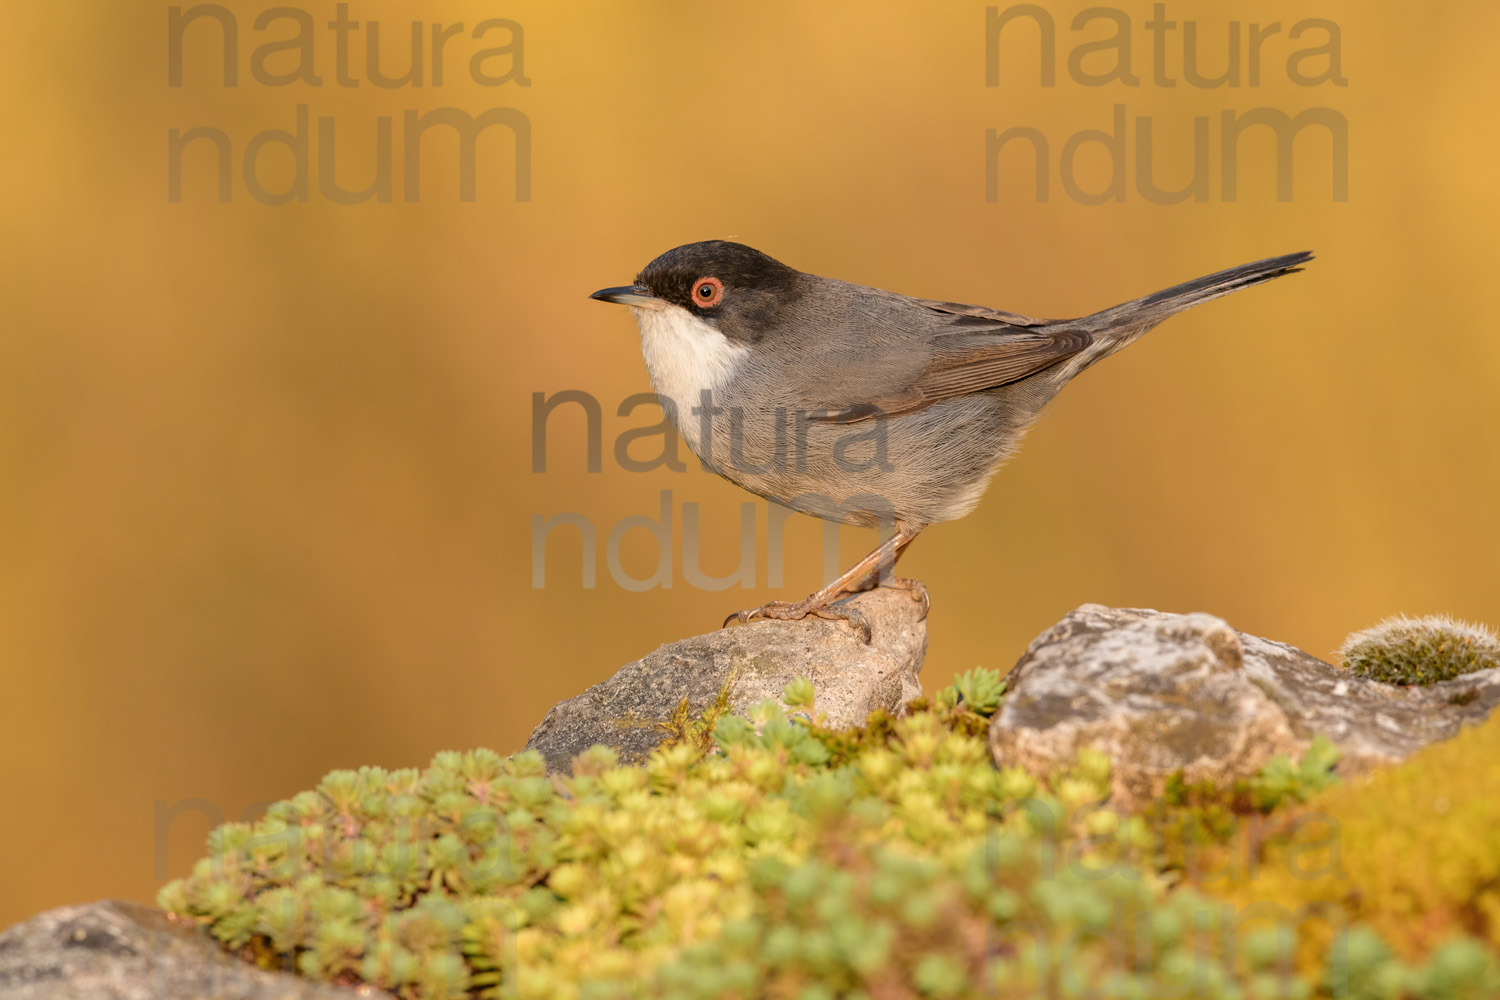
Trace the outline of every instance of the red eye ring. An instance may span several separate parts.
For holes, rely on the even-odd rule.
[[[723,284],[719,279],[712,277],[706,277],[698,280],[693,286],[691,298],[695,305],[705,308],[713,307],[719,303],[723,296]]]

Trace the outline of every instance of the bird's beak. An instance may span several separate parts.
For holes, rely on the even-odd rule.
[[[591,299],[612,303],[649,308],[660,306],[663,301],[650,293],[648,289],[640,285],[634,285],[601,289],[590,296]]]

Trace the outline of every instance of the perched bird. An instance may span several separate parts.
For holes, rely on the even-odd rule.
[[[921,299],[798,271],[746,245],[718,240],[678,246],[651,261],[629,286],[602,289],[590,297],[632,307],[652,387],[682,438],[707,467],[757,495],[823,519],[888,529],[889,537],[837,579],[799,602],[776,601],[731,615],[724,624],[761,618],[799,619],[808,615],[847,620],[869,641],[869,624],[839,597],[880,584],[905,588],[927,605],[926,589],[917,581],[891,577],[891,567],[919,532],[929,524],[961,517],[975,508],[992,474],[1011,453],[1044,406],[1078,373],[1131,343],[1166,318],[1199,303],[1296,271],[1313,256],[1305,251],[1242,264],[1079,319],[1047,320],[980,306]]]

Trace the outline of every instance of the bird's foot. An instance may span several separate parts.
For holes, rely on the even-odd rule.
[[[732,623],[748,623],[757,619],[800,620],[810,615],[828,620],[845,621],[854,629],[863,643],[868,644],[872,641],[872,630],[867,618],[860,610],[849,605],[846,601],[831,602],[810,597],[799,602],[772,601],[758,608],[736,612],[725,619],[722,627],[727,627]]]
[[[874,589],[879,585],[908,592],[921,606],[920,620],[925,620],[930,610],[930,598],[926,586],[919,579],[902,577],[891,577],[879,582],[877,574],[871,574],[860,581],[851,588],[851,593],[863,592]]]
[[[930,610],[930,598],[928,590],[923,582],[915,578],[893,577],[884,581],[879,585],[905,591],[919,604],[921,609],[919,620],[925,620]]]

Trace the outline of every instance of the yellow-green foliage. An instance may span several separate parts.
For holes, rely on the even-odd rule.
[[[1421,618],[1395,617],[1387,619],[1369,629],[1351,634],[1338,651],[1345,666],[1361,676],[1388,683],[1406,685],[1427,685],[1483,669],[1500,668],[1500,637],[1482,626],[1462,622],[1446,616],[1430,616]]]
[[[992,767],[984,733],[1001,692],[994,677],[972,677],[897,721],[878,713],[864,729],[836,733],[768,702],[747,718],[721,717],[708,753],[695,737],[661,748],[642,767],[622,767],[604,747],[577,757],[572,778],[548,778],[536,753],[506,759],[488,751],[439,754],[426,771],[334,771],[317,789],[276,805],[255,825],[229,824],[211,834],[209,856],[158,896],[165,909],[197,919],[244,956],[338,982],[369,982],[407,997],[672,998],[1098,997],[1137,1000],[1166,996],[1229,1000],[1317,996],[1317,982],[1280,973],[1293,944],[1261,929],[1243,930],[1231,909],[1157,875],[1150,823],[1097,808],[1111,781],[1108,759],[1086,750],[1070,771],[1043,783],[1021,769]],[[1478,965],[1439,971],[1464,989],[1497,973],[1483,952]],[[1471,995],[1403,982],[1401,997],[1443,1000]],[[786,700],[805,708],[809,692],[796,684]],[[1361,957],[1383,945],[1360,937]]]
[[[1341,924],[1361,922],[1385,938],[1395,953],[1408,959],[1432,954],[1456,935],[1467,935],[1493,949],[1500,948],[1500,719],[1467,729],[1451,741],[1427,748],[1403,764],[1328,791],[1286,816],[1279,834],[1271,838],[1256,869],[1235,880],[1227,895],[1241,902],[1272,899],[1289,910],[1316,917],[1303,929],[1308,961],[1316,960]]]
[[[1284,755],[1275,755],[1258,773],[1221,788],[1212,781],[1186,782],[1180,772],[1168,779],[1162,798],[1147,805],[1133,819],[1137,828],[1133,842],[1138,863],[1172,877],[1195,883],[1210,882],[1232,870],[1280,820],[1270,816],[1284,806],[1304,802],[1316,793],[1337,783],[1334,771],[1340,753],[1324,736],[1315,737],[1300,763]]]

